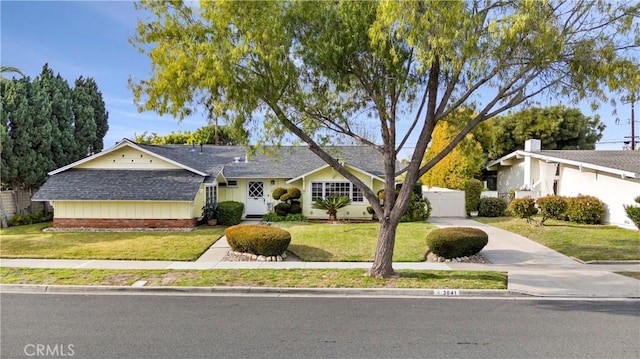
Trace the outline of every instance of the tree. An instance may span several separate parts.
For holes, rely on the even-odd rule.
[[[473,134],[470,133],[450,152],[429,171],[421,177],[421,181],[429,187],[442,187],[456,189],[462,189],[466,180],[473,178],[479,175],[486,161],[482,146],[475,138]],[[442,151],[455,137],[466,122],[474,116],[473,111],[466,109],[463,109],[453,114],[446,119],[439,122],[434,129],[431,143],[425,154],[424,161],[425,163],[429,161]],[[483,123],[476,128],[479,128],[487,123]]]
[[[21,70],[16,67],[4,66],[0,66],[0,73],[16,73],[20,75],[21,77],[25,77]]]
[[[543,93],[575,99],[605,96],[604,85],[616,90],[626,83],[618,74],[638,74],[638,61],[631,55],[638,46],[638,5],[606,4],[593,1],[551,3],[545,2],[477,1],[356,2],[352,1],[313,2],[202,2],[197,9],[179,1],[166,2],[144,1],[135,5],[146,12],[130,42],[153,61],[150,79],[130,80],[130,86],[140,110],[152,110],[182,119],[209,101],[219,113],[225,113],[232,121],[259,129],[258,142],[277,143],[292,136],[307,144],[310,150],[361,190],[381,221],[374,261],[369,274],[378,277],[394,276],[392,259],[397,226],[408,205],[414,184],[457,145],[478,124],[517,106],[524,105]],[[385,198],[382,206],[372,191],[322,147],[336,137],[349,136],[370,148],[384,160]],[[477,112],[444,149],[425,164],[422,160],[437,122],[464,107],[471,107],[477,98]],[[350,125],[365,118],[380,131],[375,142],[359,136]],[[410,133],[417,137],[408,166],[396,172],[396,155],[407,145]],[[394,197],[394,181],[402,171],[406,181]]]
[[[594,150],[596,142],[600,140],[605,127],[600,121],[598,116],[588,117],[581,113],[579,109],[566,107],[562,105],[545,108],[532,108],[506,115],[497,117],[493,120],[495,132],[494,141],[489,151],[490,159],[496,159],[515,151],[523,148],[525,141],[532,138],[541,139],[543,150]]]
[[[147,130],[140,135],[135,135],[134,140],[136,143],[161,145],[170,144],[215,144],[215,125],[208,125],[198,128],[193,132],[188,130],[184,131],[171,132],[170,134],[162,136],[154,132],[148,135]],[[228,126],[218,126],[218,144],[227,145],[236,145],[241,143],[245,143],[248,138],[248,133],[243,129],[235,129]]]
[[[74,137],[74,117],[72,92],[67,81],[59,75],[55,75],[52,69],[46,63],[42,69],[39,79],[40,84],[46,93],[51,104],[51,116],[50,120],[51,126],[52,136],[55,140],[51,142],[51,158],[54,164],[53,168],[46,169],[49,171],[59,167],[61,167],[81,158],[77,156],[78,149]]]
[[[93,99],[91,90],[84,78],[81,75],[75,82],[75,86],[72,92],[73,96],[74,128],[74,135],[77,148],[77,158],[85,157],[94,152],[93,146],[97,139],[96,133],[97,129],[93,104]]]

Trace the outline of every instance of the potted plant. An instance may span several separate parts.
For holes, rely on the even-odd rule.
[[[203,220],[207,222],[209,225],[214,226],[217,224],[218,210],[218,206],[217,202],[211,201],[206,203],[202,206],[202,210]]]

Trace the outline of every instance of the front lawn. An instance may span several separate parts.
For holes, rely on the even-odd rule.
[[[529,224],[523,219],[511,217],[487,218],[479,217],[474,219],[480,222],[487,224],[512,232],[517,233],[563,254],[586,261],[605,260],[640,260],[640,233],[634,230],[630,230],[608,225],[586,225],[554,220],[547,220],[544,226]],[[535,218],[539,222],[540,218]]]
[[[4,284],[86,285],[130,285],[140,280],[148,281],[147,286],[233,286],[256,287],[307,288],[423,288],[446,289],[507,289],[507,274],[499,272],[482,271],[425,271],[403,270],[398,271],[400,278],[382,279],[369,277],[363,269],[226,269],[191,271],[187,270],[108,270],[8,268],[0,268],[0,281]]]
[[[373,262],[379,227],[379,223],[345,224],[320,224],[316,223],[304,224],[297,223],[293,224],[285,224],[280,222],[275,225],[281,226],[291,233],[292,239],[288,250],[304,261],[315,262]],[[432,225],[421,221],[411,223],[401,223],[397,230],[393,261],[400,262],[417,262],[425,260],[427,251],[425,239],[428,232],[436,227]]]
[[[184,232],[42,232],[42,229],[51,226],[50,222],[8,228],[0,231],[0,256],[4,258],[38,258],[61,259],[101,259],[191,261],[196,259],[223,235],[225,227],[218,226],[214,227],[201,226],[192,231]]]

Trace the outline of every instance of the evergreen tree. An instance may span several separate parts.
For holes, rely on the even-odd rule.
[[[74,121],[73,104],[72,93],[67,81],[59,75],[54,76],[53,71],[45,63],[40,76],[40,82],[51,103],[51,123],[53,140],[51,144],[51,158],[54,164],[53,169],[64,166],[78,159],[77,156],[77,147],[75,142],[73,125]]]
[[[541,139],[543,150],[594,150],[596,142],[602,138],[602,133],[606,126],[601,123],[598,116],[588,117],[581,113],[579,109],[562,106],[555,106],[546,108],[533,108],[498,117],[492,121],[495,128],[493,144],[488,152],[491,159],[496,159],[517,150],[524,150],[524,142],[532,138]]]
[[[85,79],[81,75],[75,82],[75,86],[72,92],[74,119],[74,136],[77,148],[76,160],[84,157],[94,151],[94,145],[97,140],[97,126],[95,120],[95,115],[92,101],[93,101],[92,93],[90,87]]]
[[[104,144],[103,140],[109,128],[108,121],[108,115],[102,95],[98,88],[97,84],[93,78],[88,78],[84,81],[83,86],[91,98],[91,106],[93,109],[93,119],[95,123],[95,139],[92,145],[91,152],[97,153],[103,150]]]

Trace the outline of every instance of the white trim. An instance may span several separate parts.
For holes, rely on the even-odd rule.
[[[330,167],[329,163],[324,165],[314,170],[308,172],[297,177],[292,178],[287,181],[286,180],[286,184],[290,184],[296,181],[301,179],[304,180],[304,178],[312,174],[320,171],[329,167]],[[360,173],[371,177],[372,179],[376,179],[384,183],[384,179],[353,166],[346,164],[345,163],[344,167]]]
[[[551,156],[539,153],[532,153],[519,150],[491,162],[485,167],[489,170],[497,170],[496,165],[509,166],[505,162],[513,158],[520,158],[527,157],[539,159],[548,162],[556,162],[576,166],[582,171],[585,169],[590,169],[607,173],[615,174],[623,177],[634,178],[640,178],[640,173],[616,169],[579,161],[565,159],[563,158]]]
[[[50,176],[67,170],[100,157],[108,154],[116,150],[126,146],[130,147],[167,162],[194,173],[203,176],[207,176],[208,174],[197,170],[175,161],[169,159],[147,150],[139,146],[135,143],[125,138],[121,141],[112,147],[99,153],[82,159],[72,163],[66,166],[59,168],[48,173]]]

